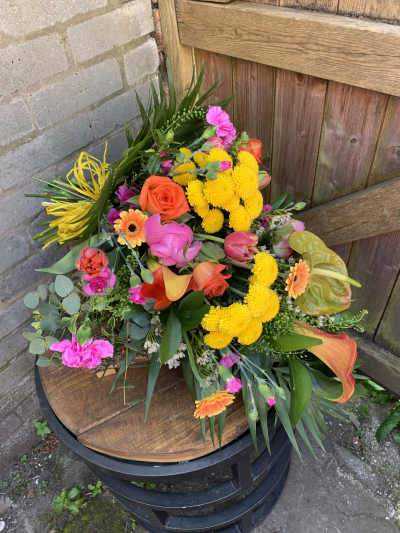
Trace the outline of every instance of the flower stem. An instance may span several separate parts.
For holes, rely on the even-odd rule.
[[[360,283],[345,275],[328,269],[314,268],[313,267],[312,274],[315,275],[319,275],[329,277],[340,280],[341,281],[346,282],[352,285],[360,288],[361,284]]]
[[[216,237],[209,235],[202,234],[198,233],[194,233],[194,237],[195,236],[207,239],[208,240],[218,242],[220,243],[224,243],[224,239]]]
[[[231,285],[229,289],[229,290],[234,293],[242,297],[243,298],[247,296],[247,294],[234,288]]]

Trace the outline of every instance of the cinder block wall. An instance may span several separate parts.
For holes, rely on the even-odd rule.
[[[102,158],[106,139],[108,143],[107,161],[111,163],[118,158],[127,147],[124,129],[125,122],[135,128],[140,121],[134,88],[145,101],[149,94],[149,79],[154,76],[159,66],[158,32],[154,33],[154,14],[159,25],[158,11],[152,9],[151,0],[51,0],[0,0],[0,347],[0,475],[38,439],[32,423],[42,416],[34,390],[34,358],[27,350],[27,342],[20,334],[29,324],[32,314],[23,304],[24,295],[50,278],[34,269],[50,266],[65,253],[62,249],[53,254],[30,237],[41,230],[40,222],[45,219],[40,198],[24,198],[23,194],[38,191],[41,184],[30,178],[34,175],[48,181],[57,173],[65,176],[81,151],[85,150],[96,157]]]

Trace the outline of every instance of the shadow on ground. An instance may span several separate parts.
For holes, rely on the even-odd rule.
[[[315,447],[317,461],[302,443],[300,447],[303,458],[302,464],[293,451],[291,468],[287,484],[281,497],[268,517],[254,529],[254,533],[400,533],[400,490],[399,486],[400,464],[399,449],[390,436],[378,446],[374,436],[376,429],[389,413],[391,405],[381,406],[357,399],[352,406],[353,411],[352,424],[332,419],[328,421],[329,433],[324,442],[325,452]],[[44,442],[26,454],[5,478],[0,481],[0,511],[12,504],[0,517],[0,531],[19,533],[122,533],[131,532],[135,526],[128,513],[103,486],[102,493],[93,497],[93,491],[88,485],[94,486],[97,480],[81,460],[52,434]],[[66,488],[76,487],[80,488],[85,504],[75,516],[69,510],[57,515],[53,501]],[[137,525],[134,533],[145,533],[144,529]],[[161,489],[168,492],[170,487],[166,486]]]

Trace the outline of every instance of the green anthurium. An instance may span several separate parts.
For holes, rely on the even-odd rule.
[[[322,315],[341,312],[349,308],[351,301],[351,291],[350,284],[361,288],[359,283],[347,276],[347,269],[343,260],[333,251],[326,247],[323,241],[315,235],[307,231],[294,231],[289,238],[289,246],[300,254],[309,267],[310,271],[310,279],[306,291],[295,299],[296,306],[303,312],[310,315]]]

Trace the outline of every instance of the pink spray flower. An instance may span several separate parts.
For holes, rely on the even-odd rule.
[[[221,138],[223,146],[226,151],[231,145],[236,135],[236,130],[233,125],[230,121],[229,115],[219,106],[209,106],[209,108],[206,117],[207,123],[216,126],[216,130],[217,136]]]
[[[271,406],[275,405],[276,401],[275,398],[273,398],[269,397],[267,403],[269,403],[267,404]]]
[[[166,161],[161,161],[161,168],[160,170],[162,174],[168,174],[171,169],[173,165],[173,160],[168,160]],[[161,157],[165,157],[169,156],[169,153],[167,152],[162,152],[158,155]]]
[[[115,221],[119,219],[121,211],[114,208],[111,208],[108,214],[107,223],[113,225],[114,225]],[[115,229],[111,227],[110,232],[115,232]]]
[[[242,383],[240,379],[238,378],[233,377],[227,381],[226,384],[226,389],[229,393],[234,394],[238,392],[239,392],[242,387]]]
[[[258,240],[257,236],[250,232],[243,232],[239,231],[229,234],[224,241],[224,249],[226,256],[238,262],[246,264],[251,262],[253,259],[253,254],[257,253],[257,246]]]
[[[231,162],[227,161],[221,161],[219,165],[219,171],[222,172],[230,169],[232,165]]]
[[[223,365],[224,366],[228,369],[230,368],[240,360],[240,356],[237,352],[233,354],[229,353],[227,355],[220,359],[219,364]]]
[[[129,202],[130,199],[139,193],[139,190],[135,187],[133,186],[129,187],[126,185],[121,185],[115,193],[119,199],[121,203],[127,204],[130,208],[134,208],[141,207],[137,204],[136,204]]]
[[[81,345],[77,342],[76,335],[72,334],[72,341],[66,340],[52,344],[50,348],[51,350],[62,353],[62,362],[65,366],[77,368],[85,366],[89,368],[94,368],[101,363],[102,358],[113,357],[113,348],[112,344],[105,340],[96,340],[94,341],[91,339],[83,345]]]
[[[267,204],[263,206],[263,212],[267,212],[267,213],[271,211],[273,210],[271,209],[273,209],[271,205]]]
[[[210,143],[208,142],[213,143],[213,148],[216,148],[225,149],[223,140],[219,137],[211,137],[205,142]],[[207,155],[211,152],[208,151],[204,151]]]
[[[112,273],[111,269],[107,267],[103,269],[97,277],[93,279],[87,274],[82,279],[87,282],[82,289],[87,295],[92,296],[93,294],[100,295],[104,295],[108,291],[114,287],[116,280],[116,276]]]
[[[158,257],[160,263],[166,266],[171,266],[176,265],[177,268],[181,268],[196,257],[201,247],[201,241],[193,242],[193,233],[190,227],[185,224],[179,224],[175,222],[169,221],[162,225],[160,219],[160,214],[158,213],[149,217],[146,221],[144,226],[144,230],[146,241],[150,248],[151,255]],[[186,246],[191,244],[189,248],[183,253]]]
[[[277,258],[284,259],[289,257],[294,253],[288,242],[290,235],[295,231],[303,231],[305,228],[305,224],[298,220],[292,219],[287,223],[292,226],[293,230],[291,233],[280,238],[280,239],[277,243],[273,245],[273,249],[274,253]]]
[[[142,287],[140,285],[138,286],[133,288],[128,291],[128,292],[132,295],[128,298],[136,304],[143,305],[147,302],[147,298],[143,296],[142,296],[140,292]]]

